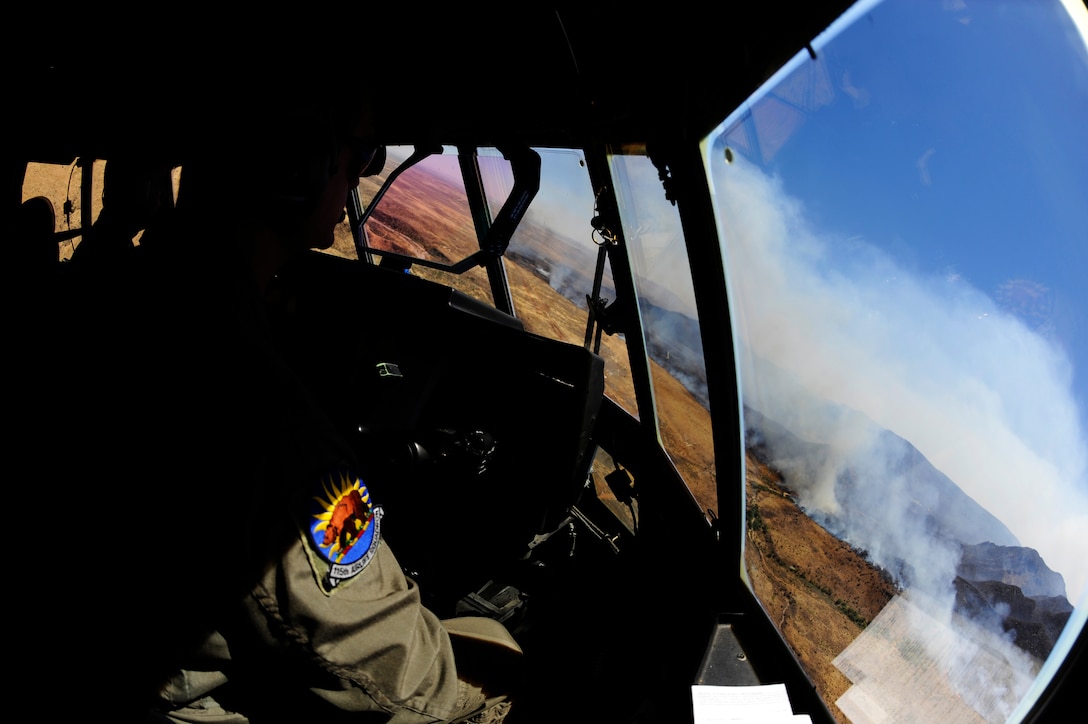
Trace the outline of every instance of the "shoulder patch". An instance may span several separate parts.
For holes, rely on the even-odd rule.
[[[328,595],[364,570],[376,554],[380,543],[380,522],[383,510],[371,501],[369,490],[357,475],[343,470],[322,477],[317,492],[310,498],[303,532],[306,539],[308,553],[319,584]]]

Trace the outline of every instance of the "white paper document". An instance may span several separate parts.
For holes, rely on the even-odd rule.
[[[725,724],[738,722],[766,724],[801,724],[811,721],[809,715],[794,715],[784,683],[756,686],[724,686],[692,685],[694,724]]]

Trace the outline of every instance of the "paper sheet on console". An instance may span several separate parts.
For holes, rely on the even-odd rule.
[[[806,715],[794,715],[784,683],[756,686],[722,686],[692,685],[692,696],[694,724],[728,724],[739,722],[766,724],[801,724],[812,720]]]

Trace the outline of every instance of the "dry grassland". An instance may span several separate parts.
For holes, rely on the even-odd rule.
[[[798,508],[777,472],[749,453],[747,460],[748,535],[745,561],[754,590],[827,701],[834,702],[850,684],[831,662],[896,593],[893,585],[855,551],[819,527]],[[463,197],[435,178],[420,173],[399,192],[388,194],[369,226],[372,246],[453,263],[478,249]],[[710,414],[677,379],[655,363],[652,370],[663,445],[702,508],[718,510]],[[530,332],[580,345],[584,340],[588,312],[553,289],[539,274],[516,263],[506,264],[518,314]],[[42,194],[53,200],[59,230],[79,227],[81,168],[33,164],[27,175],[23,199]],[[604,335],[600,352],[606,361],[607,395],[637,416],[626,345],[622,337]],[[485,273],[478,269],[457,277],[417,266],[412,272],[456,287],[479,300],[492,301]],[[330,253],[353,258],[356,254],[349,226],[343,222],[336,231],[336,242]],[[95,199],[101,192],[101,164],[95,165]],[[69,198],[75,210],[70,222],[61,211]],[[68,258],[78,237],[62,245],[62,258]],[[375,180],[363,178],[364,192],[373,193]],[[613,500],[612,508],[622,517],[627,512]],[[98,212],[100,203],[92,207],[92,219]],[[843,715],[832,706],[832,712],[843,721]]]

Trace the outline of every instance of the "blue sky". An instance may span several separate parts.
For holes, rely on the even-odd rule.
[[[724,137],[709,149],[717,196],[723,204],[740,334],[749,352],[745,400],[771,395],[750,360],[766,361],[798,378],[810,391],[860,411],[906,438],[1066,578],[1071,600],[1079,598],[1088,578],[1082,552],[1088,548],[1088,167],[1088,52],[1063,3],[1023,0],[890,0],[871,4],[815,43],[817,61],[803,54],[723,126]],[[727,144],[733,153],[730,165],[716,160]],[[1070,2],[1077,19],[1084,23],[1084,4]]]
[[[1075,46],[1064,37],[1070,25],[1059,2],[970,2],[890,2],[879,4],[825,48],[831,83],[851,88],[811,115],[766,167],[783,178],[786,190],[804,200],[812,223],[843,234],[843,253],[849,253],[850,239],[874,240],[916,271],[956,275],[983,291],[1012,303],[1006,283],[1020,279],[1046,289],[1052,312],[1049,331],[1077,359],[1088,360],[1087,289],[1082,277],[1088,272],[1088,202],[1088,148],[1084,126],[1088,116],[1088,64],[1071,62]],[[1077,387],[1088,401],[1088,375],[1082,373]]]

